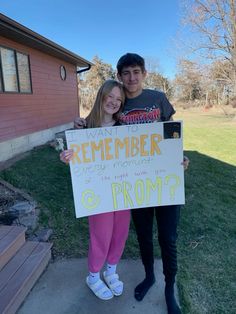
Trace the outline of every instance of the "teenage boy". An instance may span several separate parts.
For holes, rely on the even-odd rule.
[[[177,250],[176,246],[177,234],[177,228],[180,212],[180,205],[165,206],[137,209],[132,209],[132,216],[135,227],[140,248],[140,252],[145,271],[145,279],[135,288],[134,295],[137,301],[141,301],[151,287],[155,282],[154,267],[153,240],[153,220],[155,214],[158,230],[158,238],[161,250],[163,266],[163,271],[165,278],[165,296],[168,312],[168,314],[182,314],[174,296],[174,286],[177,269]],[[143,83],[147,74],[145,67],[145,60],[140,56],[133,53],[127,53],[120,58],[117,64],[117,77],[123,84],[126,96],[123,112],[120,118],[120,122],[124,124],[145,123],[167,121],[172,120],[172,116],[175,111],[163,92],[147,89],[143,89]],[[75,121],[75,127],[80,128],[84,125],[84,119],[78,117]],[[187,169],[189,161],[185,156],[183,163],[184,168]]]
[[[153,237],[153,219],[155,214],[158,230],[158,238],[161,250],[163,266],[163,271],[165,278],[165,296],[168,312],[170,314],[181,313],[180,309],[175,299],[174,292],[174,286],[177,269],[177,251],[176,247],[177,233],[177,227],[180,211],[180,206],[176,205],[172,206],[165,206],[137,209],[132,209],[132,216],[135,227],[140,248],[140,252],[146,275],[144,280],[135,288],[135,298],[139,301],[141,301],[155,281],[154,270]],[[159,121],[167,121],[172,120],[172,116],[175,112],[172,106],[167,99],[164,93],[155,90],[143,89],[143,83],[147,73],[145,67],[144,59],[139,55],[132,53],[127,53],[120,58],[117,64],[118,79],[122,82],[125,90],[126,98],[124,108],[121,117],[121,123],[127,124],[140,123],[147,123]]]

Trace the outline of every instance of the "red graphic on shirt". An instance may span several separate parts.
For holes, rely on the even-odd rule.
[[[126,113],[121,114],[120,119],[119,119],[122,124],[133,124],[144,123],[148,123],[161,120],[160,119],[160,109],[158,108],[156,108],[149,111],[148,111],[144,109],[135,109],[130,111]]]

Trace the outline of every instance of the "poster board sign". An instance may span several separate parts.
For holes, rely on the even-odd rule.
[[[74,150],[74,155],[70,165],[76,216],[77,218],[96,214],[134,208],[139,208],[155,206],[181,204],[185,204],[184,185],[184,171],[182,163],[183,159],[183,142],[182,121],[174,121],[170,122],[162,122],[146,124],[139,124],[88,129],[66,131],[66,135],[67,147]]]

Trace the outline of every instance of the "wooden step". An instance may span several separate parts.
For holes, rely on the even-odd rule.
[[[5,266],[0,273],[0,314],[15,314],[17,310],[20,306],[29,292],[32,288],[37,280],[40,276],[47,265],[51,257],[51,249],[52,245],[51,243],[35,242],[27,241],[10,261]]]
[[[25,242],[25,232],[27,228],[19,226],[10,226],[0,225],[0,271],[4,266],[8,261],[9,261]]]

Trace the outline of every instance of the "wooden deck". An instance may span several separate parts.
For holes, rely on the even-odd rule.
[[[25,228],[13,226],[0,226],[0,262],[1,268],[0,275],[0,314],[14,314],[17,310],[47,265],[51,257],[51,251],[52,243],[47,243],[39,242],[25,241]]]
[[[5,226],[4,225],[0,227],[0,271],[6,263],[12,258],[17,250],[24,244],[25,240],[25,234],[26,228],[23,227]]]

